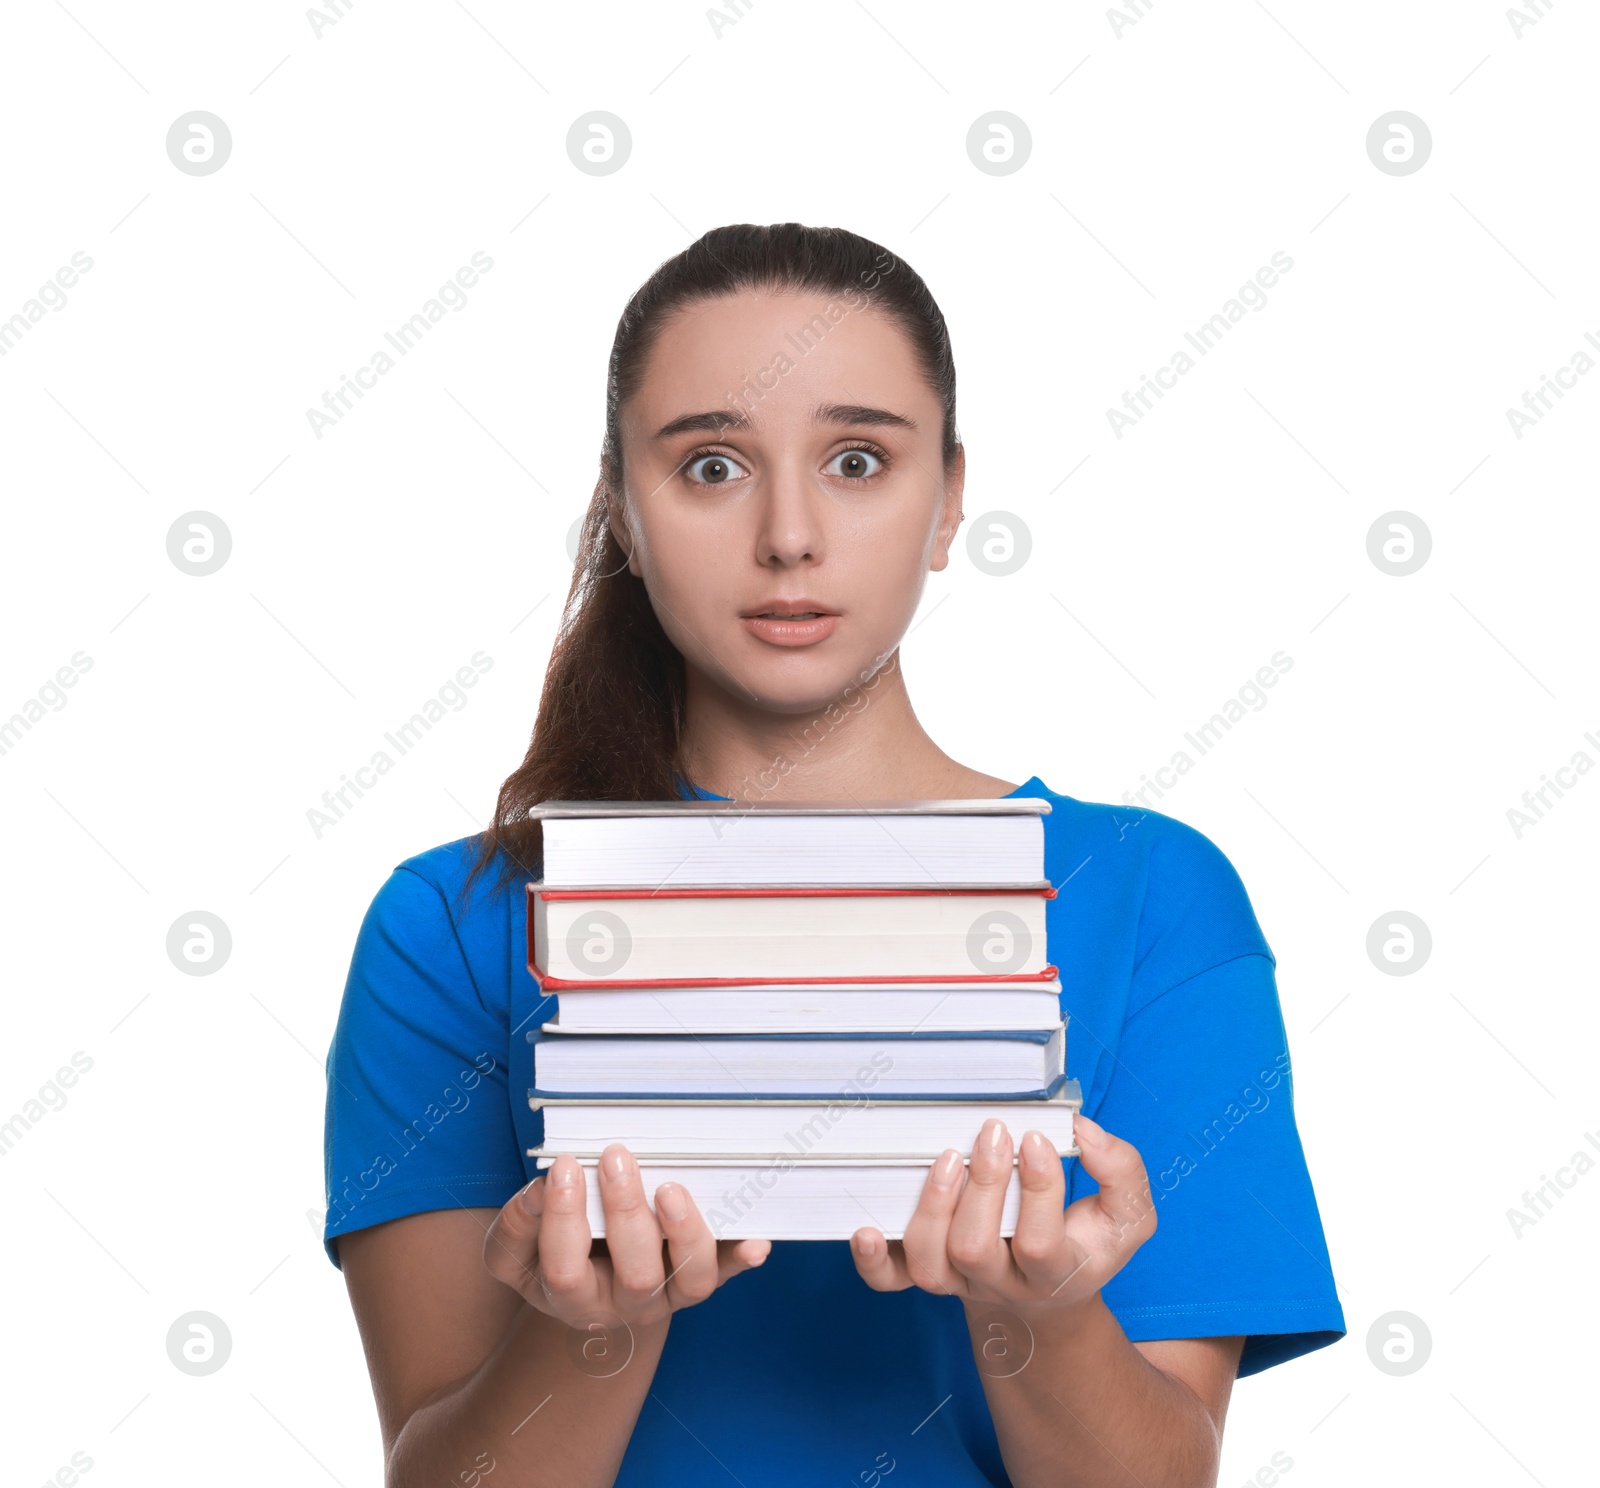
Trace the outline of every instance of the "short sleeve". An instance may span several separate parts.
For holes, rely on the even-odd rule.
[[[361,924],[326,1065],[325,1178],[327,1209],[323,1241],[331,1261],[339,1266],[336,1237],[405,1215],[437,1209],[503,1204],[525,1182],[508,1093],[506,1013],[485,1003],[472,974],[443,891],[419,873],[402,865],[379,890]]]
[[[1290,1062],[1271,955],[1249,952],[1212,966],[1147,1000],[1126,1020],[1102,1103],[1091,1115],[1106,1129],[1136,1145],[1145,1160],[1159,1220],[1155,1232],[1104,1290],[1104,1298],[1132,1340],[1246,1335],[1239,1375],[1248,1375],[1336,1341],[1346,1331],[1316,1201],[1294,1116]],[[1072,1197],[1095,1190],[1093,1180],[1074,1163]]]
[[[1245,954],[1257,953],[1274,960],[1241,878],[1228,857],[1205,834],[1175,819],[1161,818],[1164,829],[1157,836],[1149,857],[1127,1013],[1130,1018],[1151,1001],[1193,976]]]

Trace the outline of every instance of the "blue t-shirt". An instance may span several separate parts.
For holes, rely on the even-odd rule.
[[[1158,1203],[1158,1228],[1103,1292],[1130,1340],[1247,1335],[1239,1374],[1244,1376],[1333,1342],[1346,1331],[1292,1108],[1292,1082],[1272,956],[1237,871],[1205,835],[1158,812],[1085,802],[1052,792],[1035,776],[1011,794],[1045,797],[1046,874],[1059,891],[1046,910],[1049,958],[1060,967],[1069,1074],[1082,1084],[1085,1113],[1141,1150]],[[906,1482],[947,1486],[1008,1484],[959,1299],[919,1290],[876,1293],[858,1277],[847,1242],[776,1241],[763,1266],[733,1278],[704,1302],[676,1313],[616,1482],[622,1488],[702,1484],[724,1473],[765,1485],[869,1481],[892,1461]],[[556,1009],[525,966],[525,874],[496,889],[494,864],[463,907],[460,894],[476,843],[463,838],[404,861],[378,892],[360,929],[328,1062],[325,1242],[335,1266],[337,1236],[424,1210],[504,1204],[536,1171],[525,1151],[542,1140],[542,1116],[526,1103],[539,1027]],[[1077,1162],[1066,1158],[1069,1202],[1096,1188]]]

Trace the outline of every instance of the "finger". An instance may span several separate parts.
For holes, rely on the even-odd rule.
[[[1078,1263],[1074,1247],[1068,1243],[1063,1215],[1066,1186],[1061,1156],[1052,1143],[1039,1131],[1031,1129],[1025,1133],[1019,1148],[1018,1166],[1021,1194],[1019,1213],[1011,1244],[1011,1257],[1031,1289],[1046,1280],[1053,1288],[1071,1268],[1066,1261],[1071,1254],[1071,1265]]]
[[[1099,1192],[1087,1198],[1098,1218],[1114,1238],[1123,1256],[1129,1254],[1153,1234],[1156,1226],[1155,1207],[1143,1158],[1133,1145],[1109,1133],[1081,1113],[1073,1121],[1083,1167],[1099,1186]]]
[[[717,1241],[688,1188],[678,1183],[668,1182],[657,1186],[655,1198],[656,1220],[667,1241],[667,1272],[663,1288],[674,1310],[703,1300],[734,1275],[763,1265],[772,1248],[769,1239],[753,1238],[724,1242]]]
[[[673,1182],[659,1184],[655,1191],[655,1213],[657,1224],[666,1241],[667,1261],[662,1280],[662,1296],[670,1308],[676,1309],[702,1301],[714,1291],[719,1281],[719,1260],[717,1246],[692,1196],[683,1185]]]
[[[767,1260],[772,1248],[772,1242],[764,1238],[749,1238],[739,1241],[716,1242],[718,1286],[738,1273],[759,1268]]]
[[[545,1183],[542,1174],[509,1199],[491,1223],[485,1237],[484,1258],[486,1268],[495,1278],[530,1299],[541,1290],[535,1275],[538,1252],[538,1239],[544,1202]]]
[[[852,1254],[859,1274],[872,1289],[885,1292],[907,1289],[914,1284],[908,1270],[903,1244],[895,1245],[887,1241],[880,1230],[872,1227],[863,1227],[855,1232],[850,1240]]]
[[[966,1279],[992,1287],[1002,1287],[1017,1278],[1008,1246],[1000,1234],[1003,1205],[1014,1170],[1012,1139],[1004,1122],[997,1118],[986,1120],[974,1145],[968,1168],[968,1177],[950,1225],[948,1251],[952,1263]]]
[[[612,1299],[625,1317],[642,1317],[666,1301],[658,1296],[665,1278],[661,1231],[647,1201],[637,1161],[625,1145],[616,1141],[604,1149],[597,1167],[605,1225],[606,1249],[611,1262]]]
[[[556,1158],[545,1175],[544,1207],[539,1235],[539,1271],[549,1305],[544,1309],[568,1317],[596,1308],[599,1300],[599,1283],[591,1257],[593,1238],[586,1211],[586,1178],[581,1164],[572,1155],[564,1154]]]
[[[950,1228],[966,1178],[966,1169],[960,1151],[949,1147],[931,1166],[916,1208],[907,1224],[901,1244],[908,1276],[913,1285],[944,1295],[958,1294],[962,1289],[961,1278],[948,1253]]]

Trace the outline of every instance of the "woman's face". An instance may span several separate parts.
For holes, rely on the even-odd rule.
[[[870,678],[894,651],[916,611],[928,571],[944,569],[959,519],[963,467],[944,468],[940,405],[900,327],[857,295],[740,292],[687,307],[662,327],[638,390],[621,411],[626,503],[611,516],[635,574],[643,579],[661,624],[689,666],[740,702],[786,715],[824,706]]]

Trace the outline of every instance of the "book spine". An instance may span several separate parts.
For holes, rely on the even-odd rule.
[[[1056,889],[1047,883],[1020,885],[922,888],[807,885],[773,886],[716,886],[665,888],[548,888],[535,883],[528,886],[529,894],[548,901],[571,900],[731,898],[766,897],[956,897],[1037,895],[1049,900],[1056,897]]]
[[[893,983],[899,985],[933,986],[954,982],[964,983],[1027,984],[1053,981],[1059,977],[1059,968],[1052,964],[1037,972],[1003,974],[979,978],[970,973],[908,978],[903,975],[781,978],[769,976],[724,978],[701,976],[682,978],[622,979],[610,984],[603,978],[588,978],[582,981],[550,975],[539,968],[530,954],[528,968],[543,990],[559,991],[606,987],[611,985],[644,988],[786,986]]]

